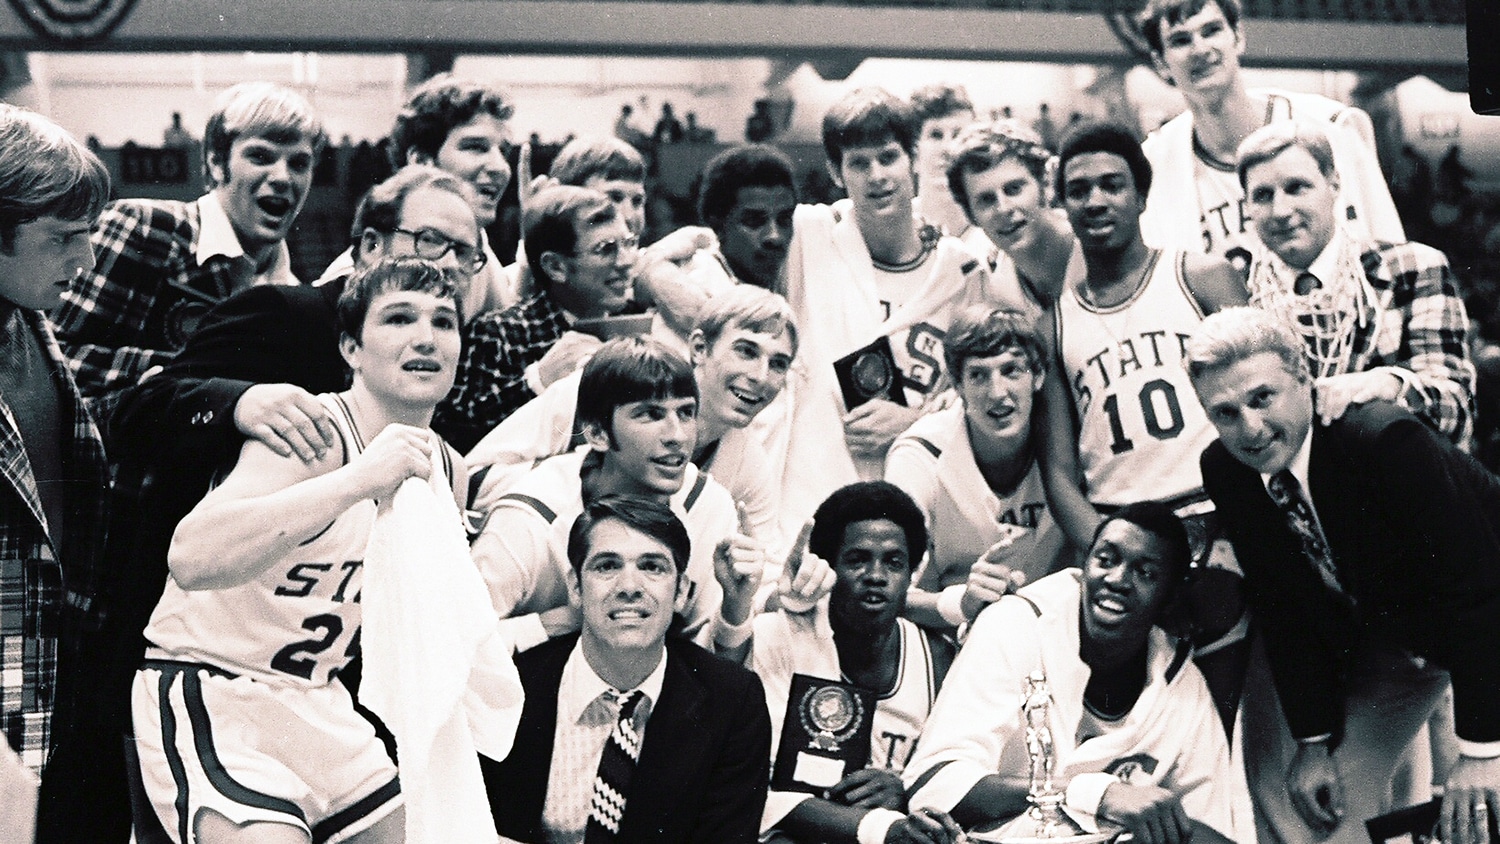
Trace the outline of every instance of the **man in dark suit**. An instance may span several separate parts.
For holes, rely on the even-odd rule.
[[[1220,436],[1200,458],[1206,489],[1215,501],[1246,575],[1251,604],[1263,628],[1266,652],[1287,725],[1297,744],[1286,773],[1291,805],[1319,840],[1362,841],[1362,822],[1379,810],[1398,757],[1452,683],[1461,756],[1449,772],[1441,820],[1444,842],[1482,842],[1488,818],[1500,809],[1500,542],[1500,481],[1412,414],[1383,400],[1354,405],[1329,424],[1314,423],[1314,396],[1301,340],[1275,317],[1257,309],[1235,308],[1208,318],[1185,348],[1187,365],[1199,398]]]
[[[720,842],[746,844],[756,841],[769,778],[770,726],[761,680],[742,667],[720,659],[680,637],[668,635],[676,608],[688,597],[683,574],[690,552],[687,530],[665,504],[627,496],[606,496],[589,503],[571,530],[568,543],[572,598],[582,607],[582,633],[554,640],[518,655],[516,662],[527,697],[511,753],[503,762],[480,757],[498,830],[506,839],[521,841]]]
[[[87,716],[97,733],[102,769],[92,815],[101,840],[126,837],[125,777],[119,739],[129,722],[129,687],[144,650],[142,632],[167,578],[167,550],[178,522],[205,496],[215,475],[232,467],[247,436],[257,438],[282,455],[296,454],[310,462],[337,436],[314,393],[341,391],[348,383],[348,370],[339,352],[336,304],[344,284],[340,279],[320,286],[260,285],[235,294],[211,310],[166,367],[123,392],[105,434],[116,473],[106,557],[114,562],[102,573],[106,618],[101,634],[85,642],[83,659],[97,688],[89,697],[95,711]],[[353,230],[358,267],[371,265],[382,257],[419,254],[463,274],[472,266],[459,253],[472,254],[480,242],[466,184],[434,167],[408,166],[369,193],[357,211]],[[449,243],[440,256],[423,243],[440,237]]]

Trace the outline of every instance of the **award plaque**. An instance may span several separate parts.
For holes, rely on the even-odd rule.
[[[794,673],[771,781],[772,789],[820,794],[840,781],[849,773],[867,766],[871,753],[871,738],[876,702],[874,693],[853,685]]]
[[[851,410],[874,398],[882,398],[903,406],[907,404],[900,371],[898,367],[888,337],[882,336],[868,345],[851,353],[833,363],[847,410]]]

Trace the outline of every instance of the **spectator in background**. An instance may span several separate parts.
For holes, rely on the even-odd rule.
[[[99,419],[107,424],[120,391],[138,382],[152,368],[168,363],[212,306],[240,290],[259,284],[297,284],[284,241],[306,199],[316,158],[326,141],[321,121],[301,94],[273,83],[253,82],[234,86],[220,96],[205,129],[204,164],[210,191],[194,202],[130,199],[112,202],[101,216],[93,236],[97,265],[73,279],[52,317],[79,387]]]
[[[172,148],[189,149],[196,141],[183,125],[181,112],[173,112],[170,124],[164,132],[163,139],[163,147]]]
[[[685,132],[683,125],[675,116],[672,105],[668,102],[663,102],[660,116],[653,130],[652,139],[654,146],[679,143],[684,140]]]
[[[686,125],[685,129],[687,142],[697,144],[709,144],[714,143],[716,139],[714,130],[699,125],[696,113],[690,111],[685,115]]]
[[[769,101],[764,99],[758,99],[754,102],[752,114],[746,119],[745,138],[748,143],[763,143],[769,141],[775,134],[775,125],[769,109]]]

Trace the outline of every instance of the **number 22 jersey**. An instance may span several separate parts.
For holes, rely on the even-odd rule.
[[[377,509],[374,500],[357,503],[250,582],[226,589],[184,590],[171,577],[144,633],[148,641],[147,658],[205,663],[236,674],[275,683],[310,686],[326,685],[358,652],[358,633],[361,621],[360,596],[364,556]],[[342,439],[346,463],[365,447],[344,403],[337,395],[325,394],[318,397],[328,409]]]
[[[1160,500],[1179,508],[1203,497],[1198,455],[1217,437],[1195,395],[1183,364],[1183,347],[1205,318],[1183,275],[1184,252],[1157,252],[1144,284],[1125,303],[1102,309],[1080,299],[1074,285],[1064,290],[1057,307],[1057,348],[1079,424],[1078,452],[1090,502],[1096,505],[1122,505],[1141,500]]]

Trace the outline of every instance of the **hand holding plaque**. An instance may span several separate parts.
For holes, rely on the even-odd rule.
[[[865,767],[869,763],[876,701],[873,693],[850,684],[794,673],[771,781],[772,789],[820,794],[841,782],[848,773]]]
[[[889,340],[886,336],[880,336],[873,342],[833,362],[847,410],[852,410],[875,398],[882,398],[902,406],[907,404],[900,370],[897,365]]]

